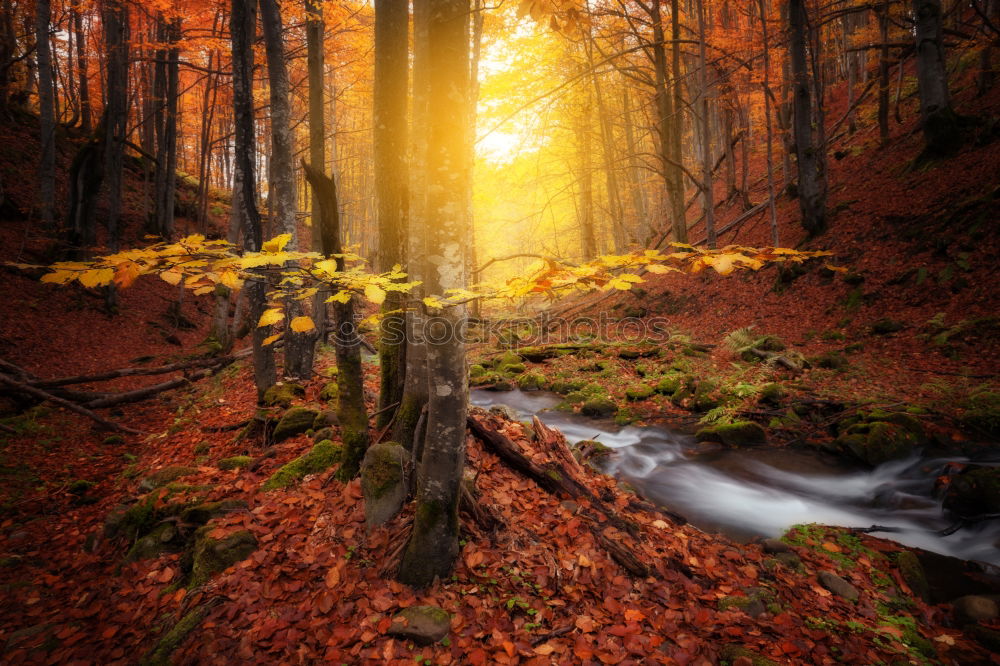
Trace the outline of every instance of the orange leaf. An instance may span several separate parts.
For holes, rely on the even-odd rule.
[[[339,568],[335,566],[330,568],[325,577],[326,586],[333,589],[339,585],[341,577]]]
[[[827,551],[833,553],[839,553],[843,551],[840,546],[832,542],[825,542],[822,544],[822,548]]]
[[[516,649],[514,644],[510,641],[503,641],[502,645],[505,651],[509,657],[514,657],[516,653]]]
[[[640,611],[632,609],[627,609],[624,613],[624,617],[627,621],[632,622],[636,622],[641,621],[645,619],[645,615]]]

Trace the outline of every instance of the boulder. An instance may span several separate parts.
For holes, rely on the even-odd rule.
[[[339,386],[337,380],[326,383],[319,393],[319,399],[328,402],[332,402],[337,400],[339,395]]]
[[[768,538],[760,542],[765,553],[771,554],[788,553],[792,552],[791,546],[780,539],[772,538]]]
[[[296,483],[309,474],[314,474],[324,471],[333,465],[342,461],[344,447],[334,444],[329,440],[324,440],[314,445],[308,453],[288,463],[275,472],[263,485],[262,489],[266,491],[287,487]]]
[[[898,553],[896,557],[896,565],[903,579],[907,584],[914,595],[922,599],[926,602],[931,603],[931,598],[930,587],[923,567],[915,552],[904,550]]]
[[[286,408],[290,407],[295,399],[305,395],[305,390],[303,386],[295,383],[276,383],[265,391],[263,403],[268,406],[276,406]]]
[[[405,609],[394,617],[387,633],[392,636],[409,639],[421,644],[430,644],[444,639],[450,630],[451,622],[451,615],[442,609],[434,606],[414,606]]]
[[[872,466],[876,466],[892,460],[905,458],[913,454],[915,450],[926,443],[927,439],[920,421],[911,414],[875,409],[868,412],[861,412],[838,423],[838,431],[840,435],[834,443],[836,448]]]
[[[581,390],[586,384],[586,382],[579,380],[554,380],[550,386],[550,390],[561,395],[566,395],[572,392]]]
[[[244,468],[248,466],[252,463],[253,459],[252,457],[243,455],[245,456],[237,456],[221,459],[215,465],[221,470],[228,470]]]
[[[841,577],[831,572],[824,571],[819,573],[818,580],[822,586],[834,594],[851,602],[856,602],[859,597],[859,592],[857,588]]]
[[[315,410],[301,407],[297,407],[288,410],[281,418],[274,429],[273,436],[273,442],[276,444],[286,440],[296,435],[306,432],[312,428],[318,414]]]
[[[327,409],[329,410],[323,410],[318,413],[312,427],[313,430],[320,430],[329,427],[339,425],[339,419],[336,411]]]
[[[334,436],[335,432],[332,427],[323,427],[315,432],[312,437],[314,444],[326,440],[331,440]]]
[[[989,598],[977,595],[967,595],[956,599],[952,602],[956,624],[960,626],[967,624],[992,620],[1000,616],[1000,612],[996,602]]]
[[[162,554],[178,552],[182,549],[184,541],[173,523],[166,523],[160,525],[144,536],[138,539],[129,550],[125,557],[125,562],[133,562],[157,557]]]
[[[171,466],[162,469],[145,478],[140,482],[139,487],[140,491],[148,492],[166,485],[180,478],[198,473],[196,468],[184,466]]]
[[[966,410],[960,418],[960,422],[965,429],[980,437],[1000,438],[1000,392],[984,392],[976,392],[965,403]]]
[[[682,383],[681,376],[674,374],[662,376],[655,387],[655,391],[660,394],[671,396],[677,392],[681,387]]]
[[[870,328],[870,332],[874,335],[887,335],[901,331],[906,326],[901,322],[888,318],[883,318],[874,322]]]
[[[409,452],[396,442],[384,442],[369,447],[364,456],[361,467],[361,487],[365,502],[364,508],[366,525],[370,528],[383,524],[395,516],[401,508],[409,492],[408,473],[410,462]]]
[[[581,413],[592,418],[605,418],[610,417],[617,413],[618,407],[612,400],[606,397],[595,397],[585,401],[581,409]]]
[[[535,373],[525,373],[518,378],[517,382],[518,388],[524,391],[531,391],[542,390],[547,382],[543,374]]]
[[[1000,467],[969,466],[959,474],[952,477],[944,498],[943,506],[947,510],[964,517],[972,517],[989,514],[1000,513]]]
[[[772,406],[777,406],[784,400],[786,393],[781,384],[775,383],[768,383],[762,387],[758,399],[760,403]]]
[[[183,523],[203,525],[212,519],[234,511],[246,510],[249,507],[246,501],[239,499],[228,499],[224,500],[211,502],[206,502],[185,508],[180,514],[180,518]]]
[[[707,427],[700,430],[696,433],[696,440],[700,442],[706,441],[719,442],[729,447],[752,446],[766,443],[767,437],[766,432],[763,427],[754,422],[746,421],[737,422]]]
[[[654,387],[644,384],[638,384],[627,388],[625,392],[626,398],[630,401],[639,401],[649,399],[654,393]]]
[[[518,417],[517,413],[514,409],[507,405],[501,404],[490,406],[489,413],[511,421],[516,421]]]
[[[203,584],[216,574],[245,559],[257,549],[257,541],[250,531],[246,530],[238,531],[219,539],[208,536],[213,529],[212,525],[205,525],[196,532],[194,545],[191,575],[189,583],[192,588]]]

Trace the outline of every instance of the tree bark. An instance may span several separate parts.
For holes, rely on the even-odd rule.
[[[116,253],[120,246],[120,221],[122,206],[122,193],[124,150],[128,131],[127,125],[128,115],[129,19],[127,6],[123,0],[101,0],[102,18],[105,34],[106,57],[105,72],[105,123],[104,175],[108,185],[108,207],[106,221],[110,249]]]
[[[378,223],[378,238],[377,271],[386,272],[405,263],[405,239],[407,231],[407,167],[406,160],[407,138],[408,48],[408,3],[395,0],[375,0],[375,71],[373,105],[374,127],[374,159]],[[382,306],[382,318],[379,346],[380,368],[380,383],[378,428],[385,427],[394,417],[395,412],[387,407],[401,402],[405,377],[405,320],[400,311],[404,303],[401,292],[389,292]]]
[[[170,48],[162,51],[166,57],[166,62],[162,64],[163,84],[162,90],[163,98],[154,100],[158,107],[157,115],[162,118],[162,124],[158,124],[157,149],[157,165],[155,195],[155,232],[163,238],[169,240],[173,233],[176,192],[177,149],[177,128],[179,88],[179,48],[175,45],[181,36],[181,18],[175,18],[168,24],[164,24],[161,32],[170,44]]]
[[[310,0],[306,0],[307,77],[308,81],[309,162],[325,173],[327,160],[326,161],[324,86],[324,58],[325,28],[322,5]],[[330,289],[324,285],[318,291],[313,304],[313,317],[315,321],[317,340],[326,340],[328,328],[326,299],[330,296]],[[321,227],[322,223],[317,194],[312,190],[310,207],[314,250],[322,251]]]
[[[55,173],[55,108],[53,92],[53,81],[52,58],[49,38],[51,18],[51,0],[36,0],[35,28],[39,82],[40,151],[40,162],[38,174],[38,199],[40,216],[46,229],[53,230],[54,226]]]
[[[717,242],[715,226],[710,124],[708,96],[709,86],[706,55],[706,28],[705,23],[704,0],[697,0],[698,25],[699,33],[699,63],[701,132],[702,154],[702,181],[701,185],[708,246],[712,249],[716,248]]]
[[[428,404],[427,435],[420,463],[413,529],[397,575],[402,582],[423,587],[450,573],[458,553],[458,509],[465,454],[465,427],[468,398],[467,373],[464,340],[465,306],[456,306],[444,309],[427,323],[427,361],[431,387]],[[430,0],[427,32],[429,73],[427,164],[427,208],[426,253],[432,263],[425,277],[427,292],[440,295],[450,288],[464,288],[466,281],[464,258],[460,242],[463,235],[463,217],[454,214],[467,203],[467,174],[469,149],[467,99],[469,92],[469,0]]]
[[[253,46],[256,29],[256,0],[232,0],[231,23],[234,116],[235,135],[234,140],[234,175],[240,195],[239,211],[243,233],[243,246],[246,251],[260,251],[263,237],[256,196],[254,110],[253,99]],[[265,391],[276,383],[276,371],[273,350],[262,344],[268,333],[266,327],[258,327],[257,323],[266,306],[266,285],[262,278],[247,283],[248,316],[252,329],[254,374],[258,400],[262,402]]]
[[[819,154],[823,147],[814,144],[812,96],[806,53],[808,24],[808,18],[805,0],[789,0],[790,39],[790,54],[793,83],[793,116],[795,151],[799,176],[798,193],[802,217],[801,224],[811,238],[821,233],[826,229],[825,190],[825,175],[822,171],[822,161]],[[816,100],[817,105],[823,100]]]
[[[949,155],[957,150],[961,143],[961,130],[958,116],[952,109],[944,58],[942,39],[942,9],[940,0],[913,0],[913,12],[916,23],[916,44],[917,72],[922,126],[925,142],[924,157],[937,157]]]

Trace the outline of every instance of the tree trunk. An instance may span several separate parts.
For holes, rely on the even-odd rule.
[[[166,61],[163,65],[163,90],[164,98],[155,100],[159,110],[157,115],[162,118],[157,139],[157,168],[155,194],[155,232],[163,238],[169,240],[173,233],[176,190],[177,154],[177,125],[179,88],[179,48],[175,45],[181,36],[181,24],[179,18],[174,18],[162,31],[171,48],[160,52],[166,54]]]
[[[804,229],[813,237],[823,232],[826,226],[825,189],[819,154],[823,147],[814,145],[812,98],[806,51],[808,19],[805,0],[789,0],[790,40],[790,54],[793,83],[793,118],[795,151],[799,175],[798,194]]]
[[[704,9],[704,0],[697,0],[697,5],[699,36],[699,65],[700,99],[701,132],[702,154],[702,181],[701,185],[708,244],[709,248],[715,249],[717,242],[715,226],[712,168],[711,139],[708,96],[709,88],[706,54],[706,35]]]
[[[106,55],[105,114],[106,124],[105,129],[104,174],[108,184],[108,207],[106,221],[110,250],[117,252],[120,245],[120,221],[122,205],[122,190],[124,149],[128,131],[127,125],[128,115],[129,23],[127,4],[122,0],[101,0],[102,18],[105,34]]]
[[[55,165],[55,109],[53,93],[52,58],[49,36],[51,17],[51,0],[36,0],[36,20],[35,27],[39,76],[40,156],[40,162],[38,176],[38,198],[41,219],[46,229],[51,231],[54,227]]]
[[[953,153],[960,147],[961,137],[959,118],[952,109],[944,60],[942,37],[942,12],[940,0],[913,0],[913,11],[916,23],[916,46],[918,83],[922,125],[925,141],[924,155],[928,157],[940,157]]]
[[[375,69],[373,106],[375,187],[378,210],[378,237],[377,271],[386,272],[405,263],[405,242],[407,222],[407,171],[406,158],[407,136],[408,48],[408,3],[395,0],[375,0]],[[380,385],[378,427],[385,427],[394,417],[394,410],[389,406],[400,403],[403,394],[405,373],[405,320],[400,311],[404,303],[401,292],[389,292],[382,306],[383,316],[379,346],[380,368]]]
[[[353,298],[344,303],[334,302],[334,341],[337,367],[338,397],[338,417],[345,454],[338,476],[341,480],[348,481],[358,474],[362,458],[369,445],[368,420],[364,399],[363,373],[359,340],[355,320],[355,311]],[[340,254],[342,250],[339,214],[336,185],[333,180],[311,165],[303,164],[305,175],[317,199],[319,206],[321,239],[324,255]],[[336,257],[337,271],[343,271],[345,266],[344,257]]]
[[[307,54],[309,149],[309,161],[316,168],[325,173],[326,163],[324,84],[324,60],[325,26],[323,20],[322,5],[312,0],[306,0],[306,28]],[[313,305],[313,317],[315,321],[317,341],[326,341],[328,331],[326,299],[330,296],[330,289],[324,285],[317,292]],[[310,205],[313,242],[313,250],[322,251],[321,218],[318,198],[315,191],[311,191]]]
[[[289,81],[284,47],[283,21],[277,0],[260,0],[261,21],[263,28],[270,92],[270,117],[271,123],[270,184],[269,193],[273,194],[274,215],[271,222],[279,233],[292,235],[288,247],[298,248],[296,189],[293,158],[294,147],[291,126],[291,109]],[[315,331],[295,332],[288,326],[285,333],[285,355],[284,374],[290,378],[305,379],[311,377],[316,337]],[[286,305],[286,324],[302,313],[302,301],[289,300]]]
[[[427,362],[431,388],[427,416],[427,434],[418,472],[417,504],[412,532],[404,553],[398,575],[401,582],[423,587],[450,573],[458,553],[458,511],[462,473],[464,465],[468,391],[465,349],[461,334],[465,323],[465,306],[456,306],[442,310],[428,323]],[[468,187],[468,123],[467,102],[469,79],[469,0],[430,0],[427,33],[429,71],[427,165],[427,256],[433,258],[425,277],[427,292],[440,295],[449,288],[464,288],[466,279],[461,243],[463,219],[454,212],[467,204],[467,193],[454,183]]]
[[[780,244],[776,209],[776,196],[774,178],[772,104],[770,84],[770,61],[769,48],[770,44],[765,0],[758,0],[758,6],[762,28],[762,48],[764,64],[763,85],[765,104],[766,134],[766,151],[767,179],[769,199],[768,203],[773,246],[777,248]]]
[[[255,144],[253,90],[253,47],[256,28],[256,0],[232,0],[231,24],[234,118],[235,133],[234,142],[234,175],[240,195],[239,211],[242,217],[243,246],[246,251],[260,251],[263,239],[259,212],[257,206],[255,168],[254,164]],[[265,391],[276,383],[276,373],[273,349],[262,344],[268,333],[266,327],[258,327],[257,323],[266,306],[266,282],[261,277],[247,283],[248,316],[252,329],[254,374],[258,400],[262,402]]]

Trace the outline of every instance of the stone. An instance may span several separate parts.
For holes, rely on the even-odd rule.
[[[859,592],[857,588],[841,577],[831,572],[824,571],[819,573],[818,580],[822,586],[834,594],[851,602],[856,602],[859,597]]]
[[[369,529],[388,522],[400,511],[409,492],[408,483],[410,460],[409,452],[399,444],[394,442],[383,442],[369,447],[364,456],[361,466],[361,487],[365,502],[364,507],[366,524]]]
[[[262,486],[263,490],[268,491],[287,487],[296,483],[309,474],[317,474],[342,461],[343,455],[343,447],[335,444],[329,440],[324,440],[314,445],[308,453],[288,463],[275,472]]]
[[[666,375],[659,380],[655,387],[655,391],[660,394],[671,396],[677,392],[681,387],[681,378],[677,375]]]
[[[139,489],[144,492],[148,492],[164,486],[180,478],[198,473],[196,468],[184,466],[171,466],[162,469],[143,479],[139,485]]]
[[[780,539],[772,538],[768,538],[760,542],[765,553],[773,554],[786,553],[792,552],[791,546]]]
[[[294,436],[305,432],[311,429],[318,414],[316,411],[307,408],[297,407],[288,410],[281,418],[277,424],[273,433],[273,442],[276,444],[286,440]]]
[[[626,398],[630,401],[639,401],[648,399],[654,394],[654,387],[644,384],[637,384],[626,389]]]
[[[319,399],[328,402],[332,402],[337,400],[339,395],[339,386],[337,381],[333,381],[326,383],[319,393]]]
[[[518,388],[524,391],[533,391],[542,390],[547,382],[543,374],[537,373],[525,373],[518,378],[517,382]]]
[[[735,644],[730,644],[722,647],[719,652],[719,656],[721,663],[725,663],[742,666],[777,666],[777,663],[743,646]]]
[[[414,606],[405,609],[394,617],[387,633],[392,636],[409,639],[421,644],[430,644],[444,639],[449,634],[451,623],[451,615],[442,609],[434,606]]]
[[[604,418],[612,416],[618,411],[618,407],[611,399],[604,397],[596,397],[588,400],[584,403],[581,409],[581,413],[592,418]]]
[[[886,335],[898,332],[905,328],[905,324],[890,318],[883,318],[874,322],[871,326],[870,330],[873,335]]]
[[[154,558],[169,552],[177,552],[181,549],[183,540],[180,536],[175,526],[171,523],[166,523],[157,527],[148,534],[138,539],[129,550],[125,558],[125,562],[135,562],[141,560]]]
[[[896,557],[896,565],[902,577],[909,587],[915,596],[922,599],[927,602],[931,601],[930,587],[923,567],[915,552],[904,550],[898,553]]]
[[[566,395],[575,391],[579,391],[586,383],[581,380],[554,380],[549,389],[557,394]]]
[[[774,559],[787,568],[794,571],[801,572],[804,568],[801,558],[796,554],[792,552],[787,552],[783,553],[776,553]]]
[[[321,410],[317,415],[313,423],[312,429],[318,431],[325,428],[339,425],[339,419],[335,410]]]
[[[763,427],[754,422],[746,421],[740,421],[728,424],[722,424],[701,429],[696,434],[696,440],[700,442],[708,441],[719,442],[729,447],[750,446],[764,444],[767,440],[766,432]]]
[[[180,514],[180,518],[182,523],[203,525],[212,519],[234,511],[246,510],[249,507],[246,501],[239,499],[228,499],[224,500],[211,502],[206,502],[185,508]]]
[[[768,383],[762,387],[759,397],[759,402],[767,405],[776,406],[780,404],[787,394],[784,389],[779,383]]]
[[[323,427],[315,432],[312,437],[314,444],[326,440],[330,440],[334,437],[335,433],[334,429],[331,427]]]
[[[512,408],[507,405],[501,404],[490,406],[489,413],[511,421],[516,421],[518,417],[517,412]]]
[[[221,459],[216,463],[217,468],[221,470],[228,470],[245,468],[251,464],[253,460],[252,456],[237,456]]]
[[[972,517],[989,514],[1000,513],[1000,467],[969,466],[961,473],[952,477],[943,501],[943,508],[962,517]]]
[[[992,620],[1000,616],[997,603],[989,598],[977,595],[967,595],[956,599],[952,602],[955,620],[959,626],[966,624]]]
[[[238,531],[220,539],[214,539],[208,535],[213,529],[212,525],[207,525],[196,531],[190,582],[190,587],[196,587],[205,583],[213,576],[246,558],[257,549],[257,541],[250,531],[246,530]]]
[[[303,386],[295,383],[281,383],[279,382],[267,389],[264,394],[263,403],[268,406],[278,406],[288,409],[297,397],[305,396],[305,390]]]

